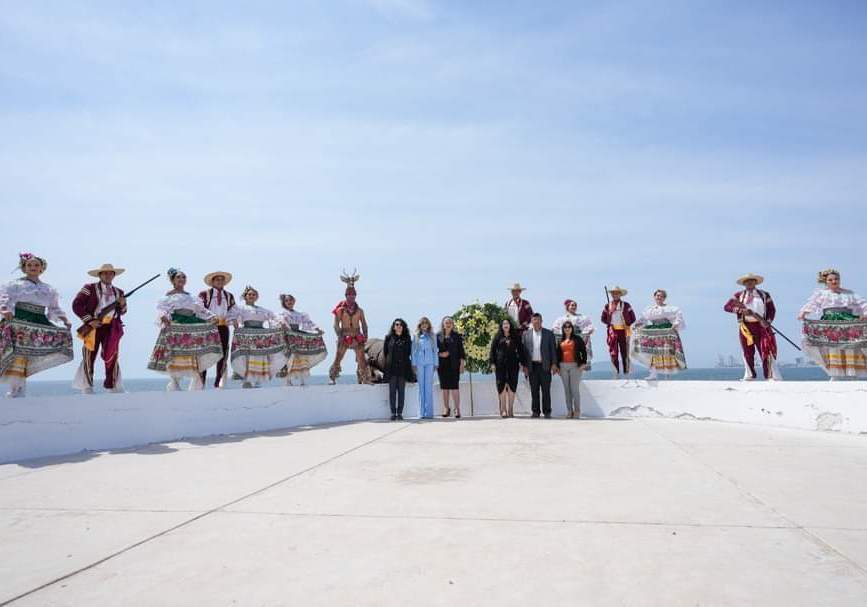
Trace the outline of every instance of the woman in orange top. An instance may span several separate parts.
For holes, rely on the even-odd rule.
[[[580,336],[576,336],[572,322],[567,320],[562,325],[562,338],[556,345],[558,363],[560,370],[560,375],[564,388],[567,413],[567,418],[580,418],[580,403],[579,384],[585,366],[587,362],[587,351],[584,341]]]

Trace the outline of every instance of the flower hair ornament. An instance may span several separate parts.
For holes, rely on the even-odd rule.
[[[840,272],[833,268],[828,268],[823,270],[822,270],[817,273],[817,282],[820,284],[825,284],[829,275],[836,275],[839,279],[840,275]]]
[[[29,252],[20,252],[19,255],[19,261],[17,269],[23,272],[25,266],[27,262],[33,259],[39,260],[42,266],[43,270],[47,269],[47,263],[45,259],[37,256]]]
[[[187,276],[182,270],[172,267],[167,270],[167,276],[170,281],[174,281],[175,277],[179,275]]]
[[[255,293],[257,297],[259,296],[259,292],[255,288],[250,285],[246,285],[242,293],[242,298],[246,298],[247,293]]]

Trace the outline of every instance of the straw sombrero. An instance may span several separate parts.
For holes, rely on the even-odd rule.
[[[628,294],[628,290],[619,286],[615,286],[611,288],[610,288],[608,292],[612,294],[616,292],[620,294],[622,296],[624,296]]]
[[[736,280],[737,284],[744,286],[747,280],[755,280],[757,284],[761,284],[764,280],[763,276],[751,273],[747,273]]]
[[[232,278],[232,274],[228,272],[222,271],[215,271],[207,274],[204,278],[204,283],[208,286],[212,286],[213,279],[217,276],[223,276],[225,279],[225,285],[227,285],[231,282]]]
[[[507,289],[511,291],[516,290],[517,290],[521,291],[526,290],[519,282],[517,282]]]
[[[99,278],[100,273],[105,272],[114,272],[115,276],[122,274],[125,270],[124,268],[120,268],[116,267],[109,263],[104,263],[98,268],[93,269],[88,271],[88,275]]]

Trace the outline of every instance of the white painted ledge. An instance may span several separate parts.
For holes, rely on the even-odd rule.
[[[0,402],[0,463],[91,450],[119,449],[179,439],[274,430],[291,427],[388,418],[387,386],[340,385],[195,392],[154,392],[12,399]],[[582,383],[582,412],[585,417],[658,417],[725,421],[791,428],[867,434],[867,382],[739,382],[679,381],[663,382],[590,380]],[[492,382],[474,383],[472,410],[476,416],[497,414],[497,403]],[[554,416],[566,413],[561,382],[556,378],[552,385]],[[407,385],[405,418],[418,416],[417,388]],[[528,389],[522,380],[518,390],[517,413],[530,413]],[[468,383],[461,384],[463,415],[470,415],[470,391]],[[436,414],[441,400],[435,394]]]

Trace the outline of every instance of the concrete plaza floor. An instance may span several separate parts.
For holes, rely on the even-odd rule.
[[[705,422],[644,419],[598,420],[465,419],[427,422],[366,422],[156,445],[136,450],[98,453],[0,466],[0,605],[40,606],[405,605],[802,605],[867,605],[867,437]]]

